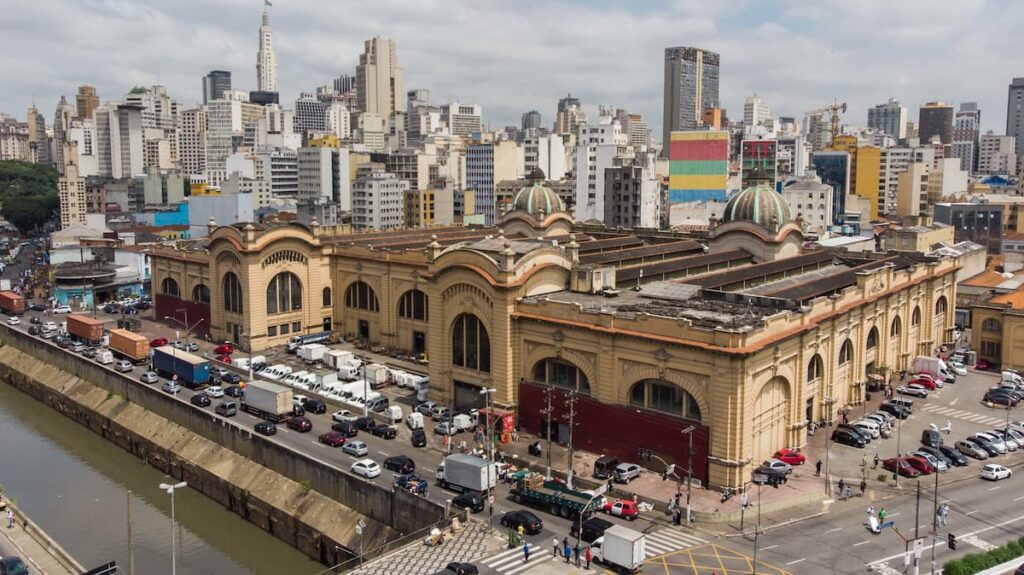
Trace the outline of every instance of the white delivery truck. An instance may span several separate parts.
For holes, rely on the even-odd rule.
[[[300,346],[297,351],[298,356],[303,359],[307,363],[315,363],[321,361],[325,354],[329,349],[326,345],[319,343],[311,343]]]
[[[459,492],[487,493],[494,488],[498,479],[499,471],[497,465],[482,458],[467,454],[456,454],[446,457],[436,471],[436,481],[440,487]]]
[[[356,359],[352,351],[330,349],[323,354],[322,362],[332,368],[336,369],[341,365],[351,363],[351,360]]]
[[[345,363],[339,364],[336,368],[339,378],[348,381],[352,381],[362,376],[362,369],[360,365],[353,362],[351,363]]]
[[[459,431],[469,431],[474,427],[474,423],[471,417],[465,414],[458,414],[453,417],[451,421],[454,428]]]
[[[244,397],[241,403],[241,409],[264,419],[274,422],[283,421],[291,416],[294,408],[292,390],[283,386],[263,381],[252,381],[247,384]]]
[[[338,377],[336,372],[329,372],[327,373],[314,373],[314,382],[310,385],[310,390],[313,391],[324,388],[325,386],[338,382]]]
[[[390,379],[397,387],[402,388],[408,387],[408,373],[400,370],[390,369]]]
[[[377,389],[386,386],[389,381],[389,369],[382,364],[368,364],[365,369],[365,379],[370,382],[372,388]]]
[[[603,536],[596,539],[591,545],[591,552],[595,561],[614,567],[621,572],[636,573],[640,571],[643,566],[646,552],[646,536],[642,533],[620,525],[615,525],[605,530]]]
[[[927,373],[946,383],[951,383],[955,382],[955,376],[942,359],[931,356],[917,356],[914,361],[913,366],[914,373]]]
[[[413,387],[416,393],[417,401],[422,402],[427,401],[429,390],[429,380],[426,376],[416,381]]]

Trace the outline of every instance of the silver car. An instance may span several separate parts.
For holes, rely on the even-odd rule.
[[[930,465],[940,472],[948,471],[949,467],[945,461],[937,458],[932,454],[922,451],[918,451],[911,453],[911,456],[919,457],[928,461]]]
[[[353,440],[345,443],[342,447],[342,451],[347,454],[357,457],[362,457],[368,454],[368,447],[366,443],[360,440]]]
[[[140,382],[147,384],[154,384],[159,382],[159,377],[157,373],[153,371],[147,371],[140,376]]]

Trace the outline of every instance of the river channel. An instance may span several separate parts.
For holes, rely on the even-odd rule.
[[[98,436],[7,385],[0,383],[0,483],[11,498],[35,521],[88,569],[113,560],[128,574],[129,557],[127,527],[128,493],[130,489],[135,575],[171,573],[171,497],[157,486],[171,479]],[[324,567],[189,488],[176,491],[175,510],[179,536],[177,573],[183,575],[286,574],[311,575],[322,571]]]

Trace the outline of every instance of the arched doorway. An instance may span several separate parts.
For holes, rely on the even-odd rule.
[[[762,387],[752,406],[752,429],[753,443],[752,450],[754,463],[758,463],[769,457],[777,450],[787,446],[786,433],[788,408],[790,391],[789,384],[784,378],[776,377],[771,380]]]

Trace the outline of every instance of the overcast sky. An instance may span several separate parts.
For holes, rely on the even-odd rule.
[[[931,100],[980,103],[983,128],[1004,131],[1007,86],[1014,75],[1024,76],[1018,37],[1024,22],[1024,3],[1010,0],[680,0],[676,1],[554,0],[273,0],[271,11],[282,101],[289,108],[300,91],[310,91],[343,73],[353,73],[365,39],[379,34],[396,40],[406,88],[429,88],[434,104],[455,100],[480,103],[491,128],[518,123],[523,111],[538,109],[546,125],[553,122],[557,99],[571,92],[592,112],[599,103],[643,114],[660,141],[664,47],[685,45],[721,53],[721,99],[731,118],[741,118],[743,99],[756,92],[766,100],[775,115],[799,116],[838,97],[851,105],[843,123],[866,125],[866,109],[894,95],[910,108],[910,118],[916,121],[918,105]],[[201,77],[210,69],[232,70],[234,89],[255,90],[255,61],[262,0],[0,0],[0,110],[22,119],[33,98],[50,122],[60,94],[72,100],[79,84],[94,84],[103,100],[121,99],[131,86],[160,83],[187,107],[201,101]]]

